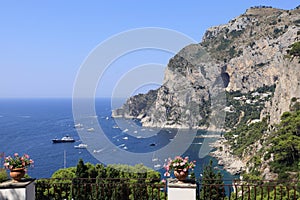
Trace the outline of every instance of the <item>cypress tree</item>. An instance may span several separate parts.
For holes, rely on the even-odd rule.
[[[87,167],[84,163],[82,159],[80,159],[77,165],[76,170],[76,178],[73,182],[74,187],[73,190],[74,197],[79,200],[81,200],[90,199],[86,196],[86,192],[84,191],[88,191],[89,188],[86,187],[88,187],[87,180],[81,179],[84,178],[88,178],[88,171],[87,173],[88,168]]]
[[[209,165],[205,166],[204,169],[201,186],[200,197],[201,200],[206,200],[208,199],[213,200],[217,200],[224,199],[225,195],[224,185],[223,178],[220,172],[215,172],[212,165],[212,161],[211,159]]]

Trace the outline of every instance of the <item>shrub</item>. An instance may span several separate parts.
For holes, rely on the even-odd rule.
[[[296,56],[300,56],[300,42],[296,42],[291,45],[291,50],[289,52],[290,55]]]
[[[297,100],[296,96],[295,98],[294,96],[291,100],[292,102],[296,102]]]
[[[5,169],[1,168],[0,169],[0,183],[5,181],[8,180],[8,176]]]

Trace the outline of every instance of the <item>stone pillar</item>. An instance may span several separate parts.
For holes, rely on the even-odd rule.
[[[168,179],[168,187],[167,185],[168,193],[168,200],[196,200],[196,184],[191,182],[180,182],[176,179]]]
[[[11,180],[1,183],[0,184],[0,200],[34,200],[35,198],[35,179],[25,179],[19,182],[14,182]]]

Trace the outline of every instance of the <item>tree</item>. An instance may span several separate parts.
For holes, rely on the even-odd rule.
[[[209,165],[205,166],[204,169],[202,180],[200,195],[200,200],[207,200],[205,199],[215,200],[224,199],[225,195],[225,192],[223,178],[219,170],[217,173],[216,173],[213,168],[212,163],[213,163],[211,159]]]
[[[141,164],[135,166],[121,165],[110,165],[106,166],[99,164],[94,165],[90,163],[84,163],[82,159],[80,159],[76,167],[61,169],[55,172],[51,178],[57,178],[50,181],[51,187],[52,188],[48,189],[49,184],[48,180],[38,180],[36,196],[40,199],[50,200],[51,199],[65,199],[88,200],[99,199],[103,200],[120,199],[124,200],[135,199],[139,199],[144,200],[156,197],[161,194],[160,189],[161,185],[160,180],[160,173],[144,166]],[[156,184],[160,187],[153,188]]]
[[[86,179],[88,178],[88,168],[84,163],[82,159],[80,159],[77,165],[76,170],[76,179],[74,179],[73,184],[74,185],[73,190],[73,194],[75,198],[76,199],[81,200],[90,199],[86,196],[86,192],[83,191],[87,191],[91,188],[86,188],[91,186],[89,185]]]
[[[87,173],[88,168],[87,167],[84,163],[82,159],[80,159],[77,165],[76,170],[76,177],[79,178],[88,178],[88,171]]]
[[[274,161],[271,162],[271,169],[280,175],[284,175],[288,171],[292,171],[297,172],[299,171],[298,167],[298,163],[300,158],[300,111],[295,111],[297,112],[292,112],[288,113],[288,112],[283,113],[281,118],[281,122],[278,126],[277,131],[273,135],[271,140],[272,146],[271,151],[274,155]]]
[[[52,199],[67,199],[71,197],[71,193],[72,179],[77,177],[75,176],[76,168],[72,167],[64,169],[60,169],[53,173],[53,174],[49,183],[47,179],[41,179],[37,180],[36,195],[36,199],[45,199],[43,200]],[[47,188],[50,184],[52,186],[48,189],[44,189]]]

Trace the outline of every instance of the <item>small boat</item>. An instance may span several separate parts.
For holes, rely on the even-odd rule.
[[[89,132],[94,132],[96,130],[94,128],[90,128],[86,130]]]
[[[77,124],[76,125],[75,123],[74,128],[83,128],[83,124],[79,123]]]
[[[74,146],[74,148],[79,149],[86,149],[88,145],[86,144],[81,143],[81,144]]]
[[[154,168],[160,168],[162,166],[160,164],[156,164],[155,163]]]
[[[117,147],[124,147],[125,145],[126,144],[122,144]]]
[[[58,138],[52,139],[53,144],[54,143],[64,143],[75,142],[75,140],[71,137],[67,135],[63,137],[60,139],[56,139]]]

